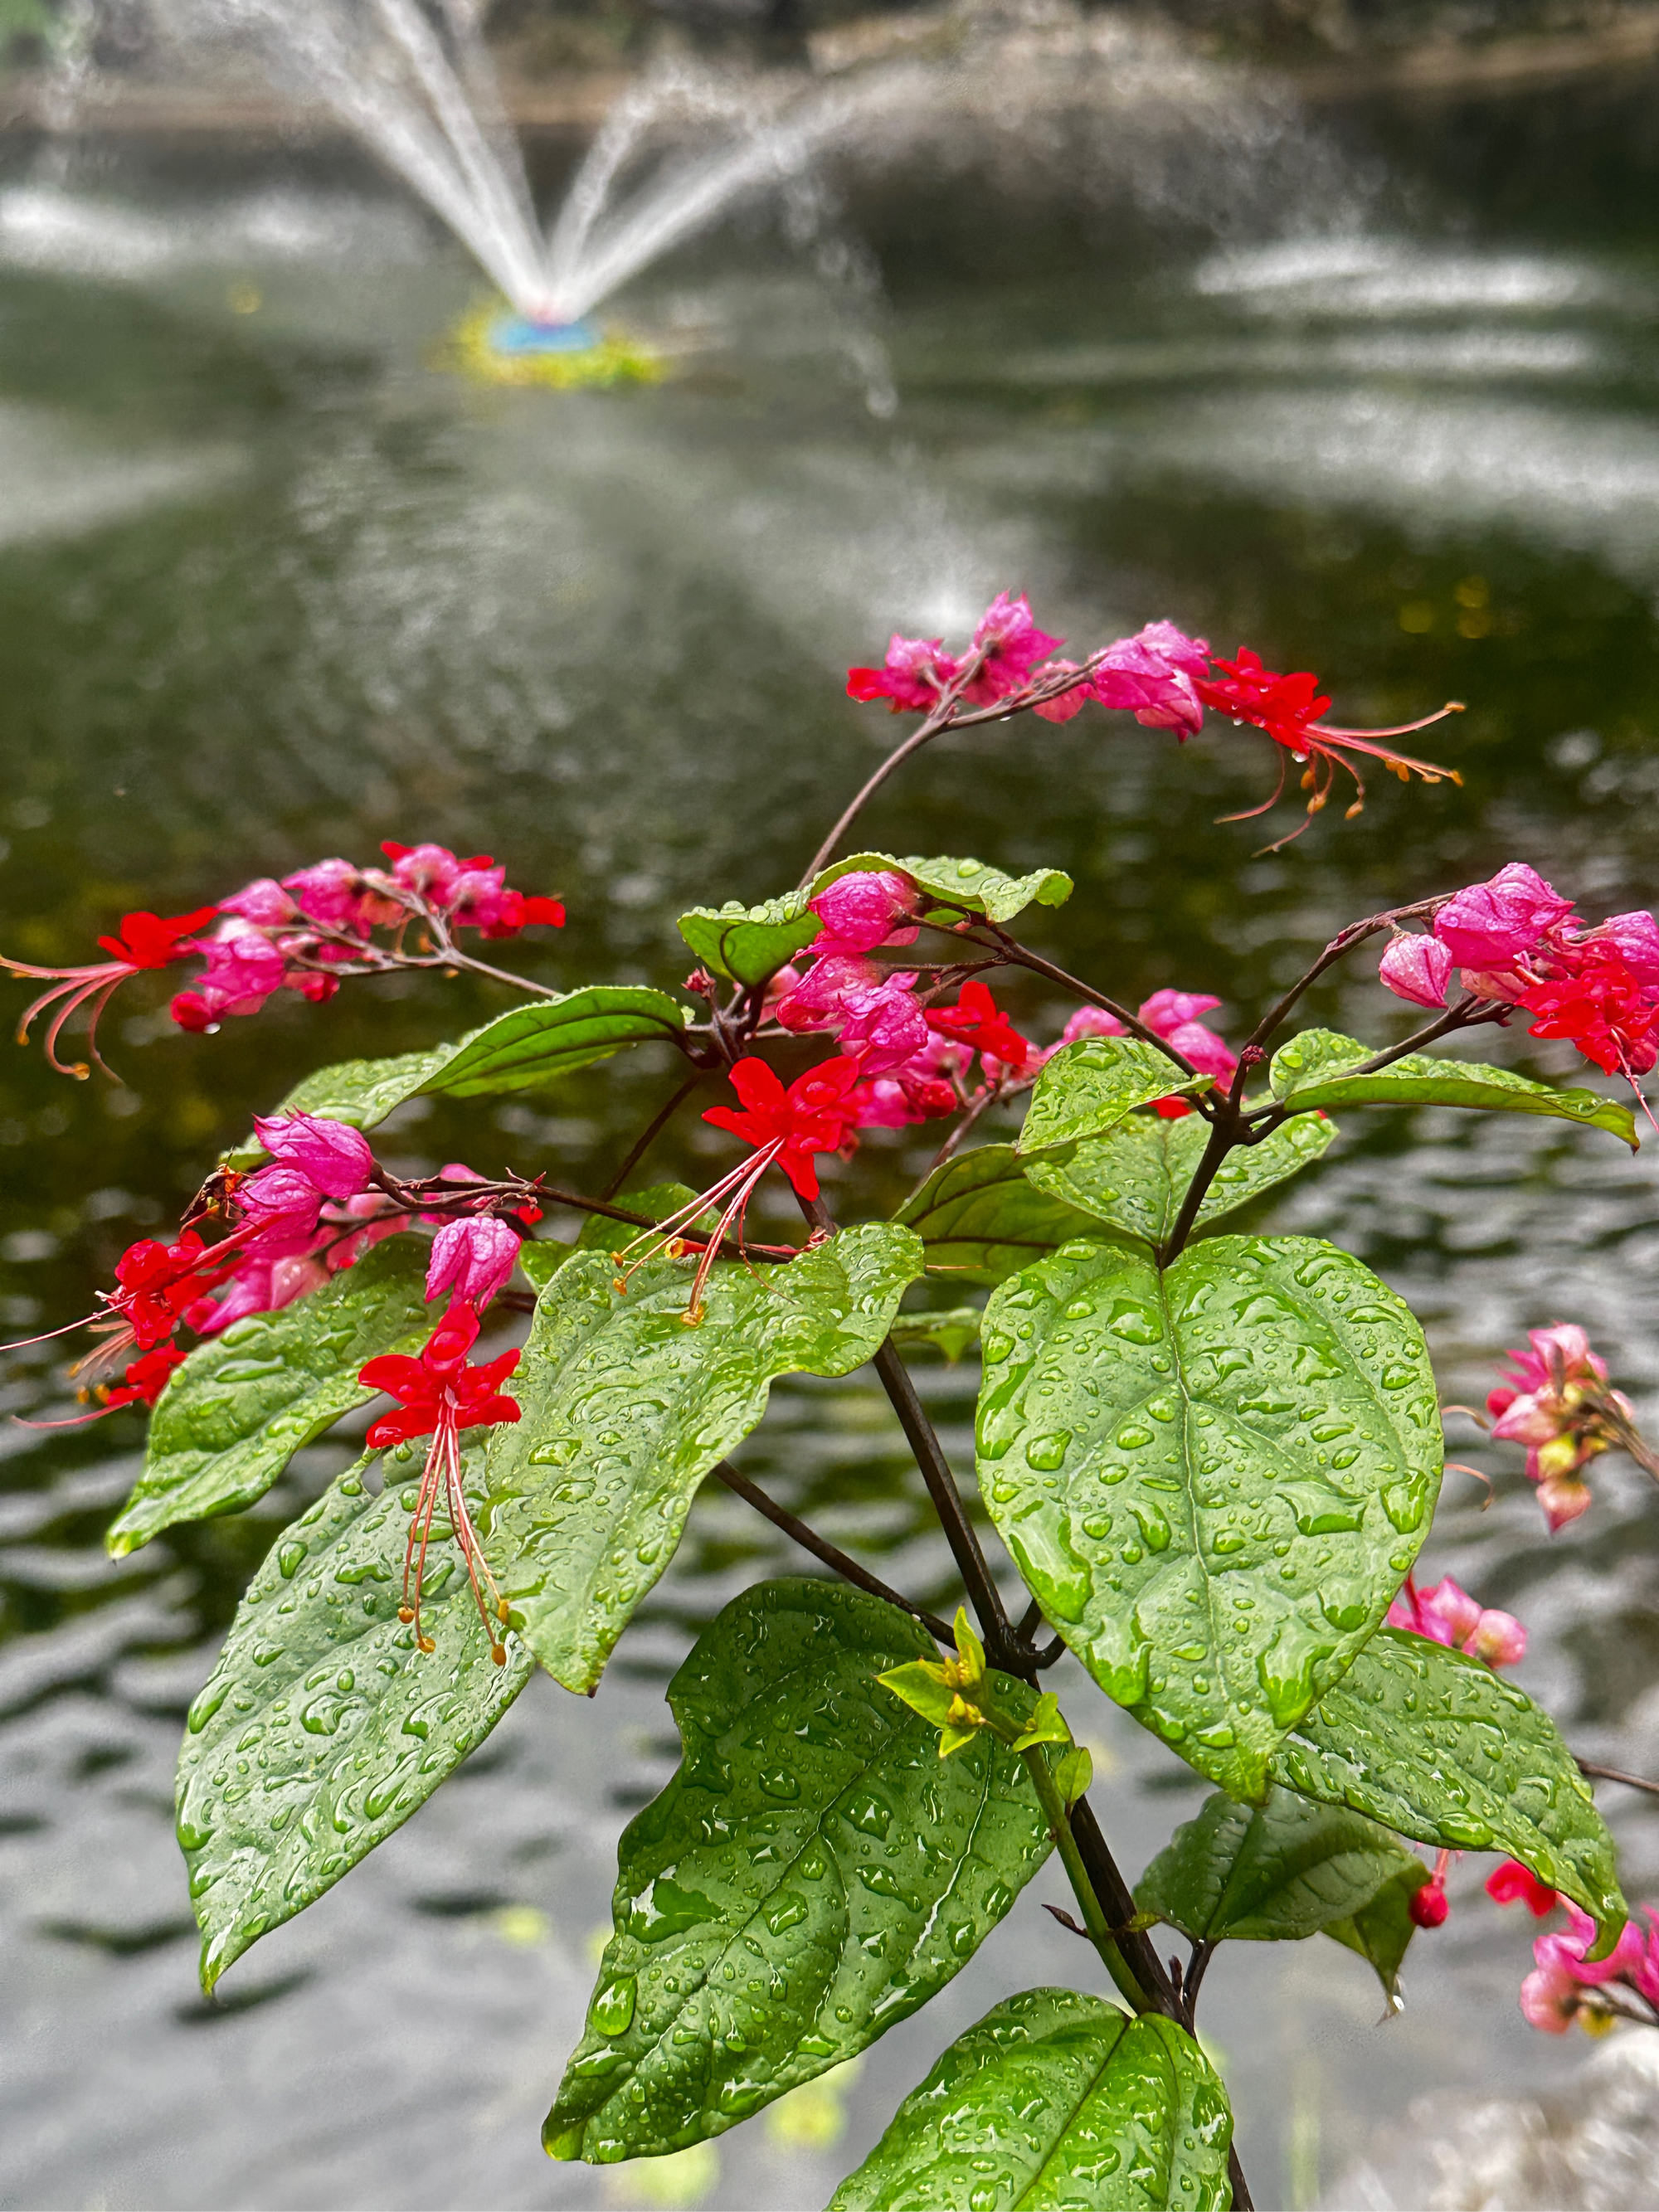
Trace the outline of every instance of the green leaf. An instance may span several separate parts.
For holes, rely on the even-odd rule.
[[[421,1626],[436,1648],[418,1652],[412,1626],[398,1621],[405,1550],[419,1468],[387,1455],[385,1492],[374,1496],[362,1480],[368,1459],[337,1480],[272,1548],[247,1589],[213,1674],[191,1707],[179,1772],[178,1826],[204,1940],[201,1973],[205,1990],[258,1937],[307,1906],[410,1816],[490,1730],[534,1671],[528,1652],[510,1639],[506,1665],[495,1666],[464,1565],[443,1522],[436,1522],[425,1569]],[[468,1471],[477,1479],[483,1453],[467,1453]]]
[[[675,1551],[694,1492],[707,1473],[762,1419],[772,1378],[791,1370],[842,1376],[871,1357],[886,1336],[903,1291],[922,1267],[918,1239],[891,1224],[854,1226],[784,1266],[750,1268],[729,1261],[717,1264],[705,1292],[705,1318],[692,1326],[684,1318],[694,1262],[650,1261],[619,1296],[609,1254],[580,1254],[562,1267],[543,1295],[513,1389],[524,1411],[520,1424],[496,1431],[489,1458],[492,1526],[485,1547],[518,1626],[537,1656],[568,1689],[584,1692],[597,1682],[614,1642]]]
[[[1348,1667],[1384,1613],[1419,1546],[1440,1483],[1443,1447],[1435,1383],[1419,1328],[1403,1303],[1356,1259],[1315,1239],[1226,1237],[1191,1245],[1161,1277],[1144,1249],[1105,1243],[1071,1244],[1003,1285],[987,1305],[978,1428],[979,1484],[991,1515],[1046,1614],[1110,1696],[1237,1798],[1263,1800],[1270,1755],[1283,1735]]]
[[[1071,877],[1060,869],[1044,868],[1017,878],[976,860],[949,856],[896,858],[884,854],[862,854],[836,862],[815,878],[810,896],[817,896],[831,883],[849,872],[892,870],[910,877],[920,887],[951,908],[960,908],[1000,923],[1012,919],[1034,902],[1055,908],[1066,902],[1074,887]]]
[[[1063,1046],[1047,1061],[1036,1084],[1017,1148],[1023,1158],[1106,1133],[1135,1109],[1164,1098],[1213,1088],[1213,1076],[1185,1076],[1163,1052],[1138,1038],[1091,1036]]]
[[[894,1343],[902,1352],[930,1348],[939,1351],[953,1365],[977,1342],[982,1317],[980,1309],[963,1306],[945,1310],[902,1314],[896,1319],[891,1332]]]
[[[714,975],[748,987],[767,981],[819,934],[823,923],[807,908],[807,892],[798,891],[750,908],[732,901],[718,908],[696,908],[678,918],[679,932],[703,968]]]
[[[1209,1137],[1209,1125],[1195,1115],[1172,1120],[1133,1113],[1104,1137],[1086,1140],[1024,1163],[1030,1182],[1054,1198],[1078,1206],[1122,1232],[1155,1245],[1170,1237]],[[1322,1154],[1337,1133],[1334,1121],[1311,1113],[1286,1121],[1259,1144],[1230,1152],[1210,1187],[1196,1219],[1200,1230],[1282,1182]]]
[[[1430,1869],[1413,1857],[1376,1892],[1373,1898],[1352,1916],[1328,1923],[1322,1932],[1358,1954],[1372,1966],[1381,1983],[1390,2012],[1401,2006],[1400,1972],[1407,1950],[1418,1930],[1410,1913],[1411,1899],[1430,1877]]]
[[[270,1489],[295,1453],[347,1413],[375,1396],[356,1379],[361,1366],[383,1352],[416,1350],[430,1332],[434,1316],[423,1300],[429,1245],[425,1239],[401,1235],[378,1243],[325,1287],[275,1312],[250,1316],[194,1349],[167,1384],[152,1415],[143,1473],[106,1539],[111,1555],[122,1558],[174,1522],[242,1510]]]
[[[1279,1790],[1255,1809],[1217,1791],[1148,1867],[1134,1893],[1138,1907],[1195,1940],[1298,1941],[1349,1918],[1370,1903],[1385,1885],[1420,1863],[1386,1830],[1361,1814],[1309,1802]]]
[[[644,1232],[637,1225],[596,1213],[586,1217],[576,1238],[568,1244],[554,1239],[526,1240],[520,1247],[520,1264],[538,1293],[562,1264],[579,1250],[600,1250],[616,1254]],[[663,1221],[687,1206],[696,1194],[683,1183],[669,1182],[619,1194],[614,1202],[654,1222]],[[711,1226],[714,1218],[712,1209],[708,1218]]]
[[[783,2092],[852,2057],[929,2000],[972,1955],[1051,1850],[1044,1814],[1021,1761],[984,1732],[947,1762],[936,1757],[934,1729],[877,1685],[878,1673],[934,1649],[917,1624],[885,1602],[823,1580],[795,1579],[757,1585],[731,1602],[700,1639],[667,1692],[684,1743],[683,1765],[665,1789],[621,1838],[614,1920],[581,2045],[569,2064],[543,2134],[550,2155],[599,2162],[669,2151],[724,2131]]]
[[[836,2193],[827,2212],[933,2212],[982,2206],[998,2212],[1059,2212],[1059,2208],[1098,2207],[1105,2212],[1222,2212],[1231,2202],[1226,2161],[1233,2124],[1224,2087],[1194,2040],[1172,2021],[1152,2014],[1133,2021],[1109,2002],[1065,1990],[1036,1988],[1000,2002],[944,2052],[921,2086],[904,2100],[875,2150]]]
[[[1276,1053],[1269,1073],[1273,1097],[1298,1111],[1349,1104],[1425,1104],[1547,1115],[1607,1130],[1637,1150],[1635,1121],[1632,1109],[1584,1089],[1560,1090],[1525,1079],[1504,1068],[1459,1060],[1412,1054],[1373,1073],[1352,1073],[1375,1055],[1375,1048],[1334,1031],[1316,1030],[1299,1034]]]
[[[1273,1763],[1274,1779],[1306,1797],[1365,1813],[1401,1833],[1443,1848],[1506,1852],[1593,1916],[1601,1930],[1592,1959],[1607,1954],[1628,1912],[1616,1876],[1613,1843],[1586,1782],[1549,1717],[1525,1693],[1476,1659],[1407,1632],[1384,1628],[1281,1747]]]
[[[280,1116],[304,1111],[338,1120],[362,1129],[372,1128],[406,1099],[417,1095],[481,1097],[544,1087],[631,1044],[681,1038],[685,1019],[681,1006],[659,991],[636,986],[587,986],[558,998],[512,1008],[458,1042],[390,1059],[347,1061],[316,1071],[295,1088],[274,1111]],[[264,1156],[252,1140],[226,1157],[231,1165],[249,1165]]]
[[[951,1275],[964,1282],[995,1284],[1066,1240],[1098,1233],[1092,1217],[1032,1187],[1012,1146],[992,1144],[957,1155],[933,1171],[920,1189],[902,1206],[896,1218],[915,1229],[923,1240],[928,1273]]]

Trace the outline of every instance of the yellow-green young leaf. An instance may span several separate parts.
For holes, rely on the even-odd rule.
[[[715,1265],[700,1323],[685,1319],[695,1262],[650,1261],[619,1294],[610,1254],[580,1253],[560,1269],[542,1295],[513,1392],[523,1409],[520,1424],[495,1431],[489,1460],[491,1522],[485,1549],[530,1649],[567,1688],[583,1692],[597,1682],[617,1636],[673,1555],[696,1489],[716,1462],[760,1422],[773,1378],[793,1370],[833,1377],[848,1373],[880,1348],[905,1288],[921,1270],[921,1248],[911,1231],[888,1223],[857,1225],[783,1266]]]
[[[1010,921],[1034,902],[1052,907],[1066,902],[1073,888],[1073,879],[1062,870],[1043,867],[1018,878],[976,860],[949,856],[896,858],[884,854],[862,854],[833,863],[814,880],[810,896],[817,896],[833,881],[848,873],[892,870],[906,875],[939,901],[941,919],[954,919],[949,909],[958,907],[1000,923]]]
[[[1028,1180],[1054,1198],[1082,1209],[1117,1231],[1155,1245],[1163,1243],[1173,1231],[1209,1136],[1209,1125],[1195,1114],[1173,1120],[1132,1113],[1106,1135],[1060,1148],[1024,1162]],[[1260,1144],[1231,1152],[1212,1182],[1196,1218],[1199,1231],[1273,1188],[1322,1155],[1336,1133],[1336,1124],[1322,1115],[1309,1114],[1283,1123]]]
[[[927,1272],[969,1283],[996,1284],[1066,1240],[1098,1233],[1098,1224],[1088,1214],[1032,1187],[1012,1146],[994,1144],[959,1154],[934,1170],[896,1217],[915,1230],[925,1247]]]
[[[398,1621],[405,1550],[421,1460],[386,1455],[383,1494],[365,1489],[367,1460],[342,1477],[278,1540],[248,1588],[213,1674],[191,1705],[178,1772],[178,1827],[204,1942],[201,1972],[205,1989],[259,1936],[307,1907],[411,1814],[493,1727],[534,1671],[528,1653],[509,1636],[505,1665],[495,1665],[464,1566],[445,1522],[435,1522],[424,1571],[421,1626],[435,1649],[417,1651],[412,1626]],[[475,1486],[483,1455],[475,1446],[464,1464]]]
[[[1368,1902],[1351,1916],[1328,1923],[1322,1932],[1365,1960],[1376,1972],[1391,2013],[1401,2008],[1400,1970],[1417,1929],[1410,1911],[1411,1899],[1431,1877],[1429,1867],[1413,1857]]]
[[[684,1033],[684,1015],[679,1005],[659,991],[638,986],[587,986],[559,997],[513,1008],[457,1042],[389,1059],[347,1061],[317,1070],[293,1090],[275,1110],[279,1116],[305,1111],[368,1130],[400,1104],[415,1095],[486,1096],[543,1088],[633,1043],[678,1040]],[[249,1165],[264,1156],[252,1140],[225,1157],[232,1165]]]
[[[1087,1792],[1092,1784],[1093,1773],[1091,1754],[1085,1747],[1074,1747],[1065,1753],[1055,1765],[1054,1780],[1062,1799],[1068,1808]]]
[[[1233,2124],[1224,2088],[1193,2039],[1170,2021],[1152,2014],[1133,2021],[1107,2001],[1059,1989],[1036,1989],[1003,2002],[949,2047],[901,2107],[874,2151],[833,2197],[828,2212],[1058,2212],[1073,2207],[1103,2212],[1224,2212],[1231,2199],[1226,2165]]]
[[[1197,1941],[1304,1939],[1362,1911],[1389,1881],[1421,1865],[1388,1830],[1355,1812],[1314,1803],[1278,1790],[1258,1808],[1242,1805],[1222,1791],[1213,1794],[1149,1866],[1134,1892],[1137,1907]]]
[[[1592,1915],[1600,1930],[1593,1960],[1610,1951],[1628,1912],[1617,1881],[1613,1845],[1589,1787],[1549,1717],[1525,1693],[1480,1661],[1407,1632],[1384,1628],[1370,1641],[1347,1674],[1298,1724],[1273,1760],[1274,1778],[1307,1798],[1351,1807],[1417,1840],[1450,1849],[1505,1852]]]
[[[1607,1130],[1637,1149],[1634,1115],[1630,1109],[1583,1089],[1560,1090],[1530,1080],[1499,1066],[1419,1054],[1407,1056],[1373,1073],[1355,1072],[1375,1055],[1373,1048],[1336,1032],[1317,1030],[1300,1033],[1278,1051],[1269,1073],[1273,1096],[1297,1111],[1353,1104],[1435,1104],[1474,1109],[1547,1115]]]
[[[1382,1617],[1419,1548],[1439,1487],[1443,1449],[1436,1387],[1419,1328],[1402,1302],[1357,1260],[1316,1239],[1217,1237],[1192,1245],[1161,1275],[1144,1248],[1101,1243],[1066,1246],[1001,1286],[987,1304],[978,1425],[978,1478],[988,1510],[1043,1611],[1109,1694],[1236,1798],[1261,1801],[1273,1749],[1351,1662]]]
[[[434,1311],[424,1302],[424,1278],[430,1247],[425,1239],[401,1235],[378,1243],[325,1286],[274,1313],[250,1316],[193,1350],[171,1379],[152,1414],[143,1470],[106,1540],[112,1556],[125,1556],[174,1522],[242,1510],[268,1491],[296,1451],[375,1393],[357,1382],[359,1368],[383,1352],[417,1350],[433,1327]]]
[[[1016,1148],[1023,1159],[1100,1136],[1116,1127],[1134,1110],[1166,1097],[1187,1096],[1214,1087],[1212,1075],[1186,1076],[1163,1051],[1139,1038],[1091,1036],[1063,1046],[1046,1062],[1036,1085]]]
[[[635,1240],[649,1233],[635,1224],[603,1215],[587,1215],[575,1240],[568,1244],[551,1238],[527,1240],[520,1248],[520,1264],[538,1293],[561,1266],[578,1250],[598,1250],[616,1255]],[[696,1194],[684,1183],[669,1182],[619,1194],[614,1202],[619,1206],[657,1222],[670,1218],[689,1205]],[[711,1208],[705,1219],[711,1227],[715,1217]]]
[[[662,2154],[722,2132],[782,2093],[852,2057],[930,1999],[972,1955],[1051,1850],[1044,1814],[1022,1762],[982,1730],[950,1760],[938,1759],[934,1729],[878,1686],[878,1674],[933,1648],[916,1624],[890,1605],[834,1583],[803,1579],[759,1584],[733,1601],[700,1639],[667,1692],[684,1745],[681,1769],[622,1836],[613,1920],[581,2044],[568,2068],[543,2136],[552,2156],[600,2161]]]
[[[732,901],[719,908],[696,908],[678,918],[680,933],[703,968],[714,975],[747,987],[767,981],[821,933],[819,917],[807,910],[807,893],[795,892],[750,908]]]
[[[891,1333],[895,1346],[905,1353],[930,1349],[938,1351],[951,1364],[957,1363],[977,1343],[982,1316],[979,1308],[958,1307],[948,1310],[902,1314],[896,1319]]]

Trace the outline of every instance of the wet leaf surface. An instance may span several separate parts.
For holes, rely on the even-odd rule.
[[[544,2133],[552,2155],[601,2161],[669,2151],[725,2130],[787,2089],[852,2057],[927,2001],[972,1955],[1052,1849],[1043,1814],[1021,1760],[984,1733],[947,1760],[938,1757],[938,1733],[876,1681],[880,1671],[934,1653],[931,1639],[896,1607],[835,1583],[799,1578],[756,1585],[726,1607],[686,1659],[667,1692],[684,1747],[680,1770],[622,1837],[614,1919],[581,2045],[570,2063]]]
[[[989,1512],[1051,1621],[1107,1692],[1196,1768],[1242,1800],[1261,1800],[1273,1748],[1353,1659],[1382,1616],[1421,1541],[1439,1487],[1442,1446],[1436,1388],[1419,1328],[1401,1300],[1352,1256],[1315,1239],[1215,1237],[1190,1247],[1161,1276],[1144,1250],[1104,1243],[1069,1245],[1004,1284],[987,1305],[978,1426],[978,1480]]]
[[[1196,1940],[1300,1941],[1360,1911],[1387,1883],[1420,1864],[1385,1828],[1348,1809],[1316,1804],[1278,1790],[1259,1808],[1244,1807],[1222,1791],[1213,1794],[1151,1863],[1135,1889],[1136,1905]]]
[[[1173,1230],[1207,1141],[1210,1126],[1195,1114],[1173,1120],[1132,1113],[1106,1135],[1025,1160],[1025,1172],[1033,1185],[1063,1202],[1078,1206],[1113,1228],[1153,1245],[1162,1243]],[[1338,1132],[1333,1121],[1311,1114],[1291,1119],[1256,1146],[1234,1150],[1218,1171],[1196,1218],[1200,1230],[1283,1182],[1323,1154]]]
[[[807,893],[799,891],[749,908],[734,900],[718,908],[695,908],[678,917],[678,931],[703,968],[714,975],[748,986],[767,980],[820,933],[823,925],[807,908]]]
[[[1430,1104],[1502,1112],[1541,1115],[1607,1130],[1637,1149],[1635,1122],[1632,1109],[1585,1089],[1556,1089],[1498,1066],[1426,1054],[1411,1054],[1372,1074],[1346,1073],[1373,1056],[1376,1048],[1332,1031],[1317,1030],[1301,1033],[1275,1055],[1269,1073],[1273,1096],[1297,1110],[1361,1104]]]
[[[816,896],[840,877],[854,872],[897,871],[912,878],[920,886],[951,907],[984,915],[997,923],[1011,921],[1033,903],[1056,908],[1071,897],[1073,878],[1059,868],[1041,868],[1019,878],[977,860],[949,856],[896,858],[884,854],[866,853],[835,862],[814,880],[811,894]]]
[[[1164,1097],[1212,1087],[1213,1078],[1184,1076],[1175,1062],[1155,1047],[1138,1038],[1093,1036],[1065,1045],[1046,1063],[1036,1084],[1016,1147],[1023,1158],[1100,1136],[1119,1126],[1134,1110]]]
[[[996,1284],[1065,1241],[1097,1232],[1093,1217],[1033,1186],[1012,1145],[988,1145],[959,1154],[933,1171],[895,1218],[914,1228],[924,1242],[928,1273],[968,1283]]]
[[[985,2212],[1060,2212],[1070,2207],[1110,2207],[1110,2212],[1223,2212],[1231,2199],[1226,2166],[1232,2121],[1224,2087],[1192,2039],[1172,2022],[1152,2015],[1132,2021],[1113,2004],[1066,1990],[1039,1988],[1004,2001],[950,2046],[899,2110],[875,2150],[836,2193],[828,2212],[941,2212],[941,2208],[985,2208]]]

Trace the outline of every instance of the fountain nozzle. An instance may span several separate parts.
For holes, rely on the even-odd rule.
[[[542,315],[527,315],[496,299],[477,307],[457,325],[440,363],[489,383],[543,386],[555,388],[600,387],[660,380],[665,365],[658,352],[641,341],[614,330],[603,330],[584,319],[561,319],[551,307]]]

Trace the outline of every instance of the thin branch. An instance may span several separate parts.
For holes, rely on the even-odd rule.
[[[914,1617],[943,1645],[952,1646],[954,1639],[950,1626],[890,1587],[780,1504],[726,1461],[720,1461],[712,1471],[726,1486],[803,1548],[852,1584],[894,1605]]]
[[[1242,1143],[1243,1123],[1230,1102],[1212,1125],[1206,1149],[1190,1182],[1177,1219],[1158,1255],[1159,1267],[1167,1267],[1185,1245],[1194,1224],[1206,1194],[1230,1152]]]
[[[1471,1027],[1504,1021],[1512,1010],[1506,1003],[1485,1000],[1470,993],[1436,1019],[1395,1045],[1381,1050],[1364,1061],[1333,1071],[1333,1079],[1347,1079],[1378,1073],[1446,1035]],[[1290,1116],[1285,1108],[1275,1103],[1257,1109],[1246,1117],[1258,1141]]]
[[[1659,1781],[1638,1776],[1626,1771],[1577,1758],[1576,1763],[1581,1773],[1589,1778],[1608,1780],[1635,1788],[1659,1798]]]
[[[1053,963],[1033,952],[1002,931],[996,924],[986,923],[1005,951],[1006,964],[1025,967],[1112,1015],[1130,1033],[1159,1050],[1188,1079],[1200,1072],[1168,1041],[1146,1025],[1138,1015]]]
[[[608,1200],[615,1197],[647,1151],[680,1107],[703,1079],[707,1071],[696,1070],[677,1090],[645,1128],[601,1194],[602,1200]]]

